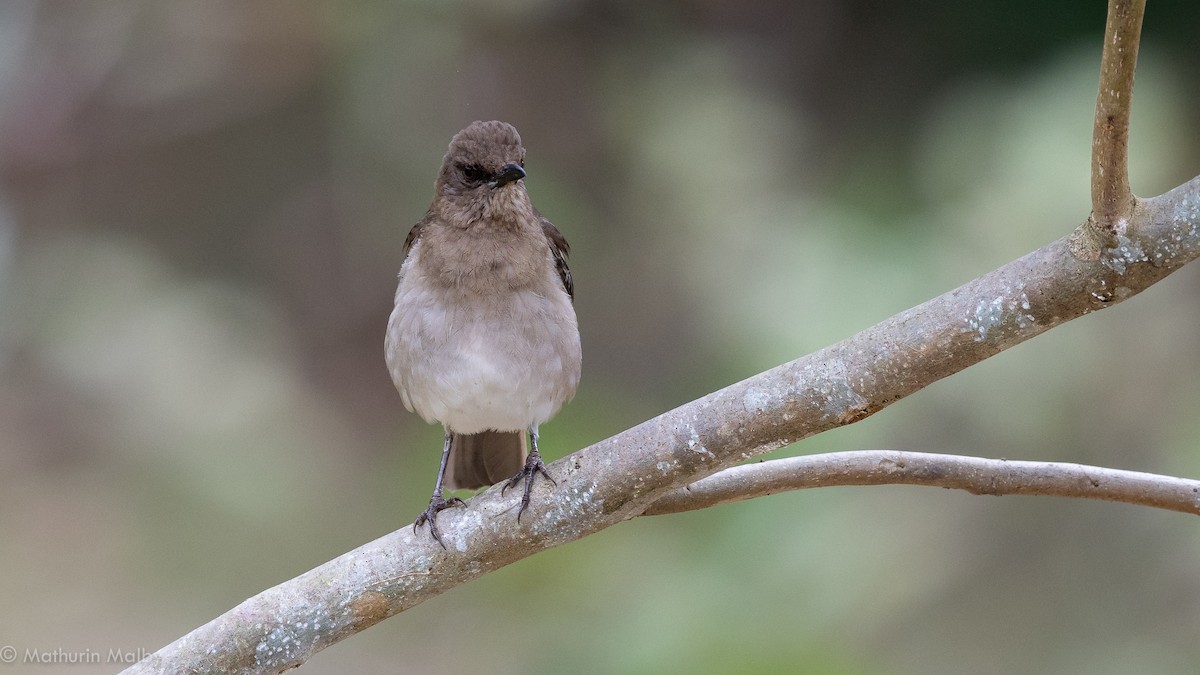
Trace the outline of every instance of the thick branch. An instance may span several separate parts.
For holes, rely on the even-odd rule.
[[[514,512],[519,496],[494,487],[472,498],[465,507],[446,510],[438,518],[449,551],[405,527],[250,599],[130,668],[127,672],[231,672],[276,673],[301,664],[316,651],[465,582],[544,549],[573,541],[642,513],[672,490],[791,442],[865,418],[913,392],[1069,320],[1112,305],[1138,293],[1200,255],[1200,180],[1200,176],[1164,195],[1138,203],[1121,246],[1104,249],[1073,233],[937,298],[895,316],[840,343],[725,388],[559,460],[550,466],[558,487],[538,481],[534,501],[518,525]]]
[[[654,502],[643,515],[661,515],[700,509],[793,490],[832,486],[901,484],[960,489],[977,495],[1038,495],[1103,500],[1153,507],[1200,515],[1200,481],[1153,474],[1069,463],[1002,460],[953,455],[884,450],[865,450],[801,456],[736,466],[726,469],[671,492]]]
[[[1100,83],[1095,112],[1093,140],[1091,184],[1093,221],[1101,229],[1102,241],[1112,243],[1120,232],[1122,221],[1127,221],[1134,207],[1128,172],[1128,138],[1135,71],[1145,0],[1110,0],[1108,11],[1101,65]]]

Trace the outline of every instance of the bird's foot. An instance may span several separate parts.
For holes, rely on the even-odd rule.
[[[523,480],[525,481],[522,499],[517,518],[519,523],[521,515],[530,503],[530,495],[534,479],[537,474],[541,474],[545,479],[550,481],[553,485],[557,485],[556,481],[550,475],[538,452],[533,449],[526,459],[525,466],[509,480],[502,489],[502,494],[508,489],[516,485]]]
[[[436,525],[436,516],[438,512],[451,507],[465,505],[465,502],[455,496],[448,500],[444,499],[440,494],[434,494],[430,501],[428,508],[420,514],[413,524],[414,534],[418,527],[428,522],[432,536],[443,549],[447,549],[441,538],[440,533]]]

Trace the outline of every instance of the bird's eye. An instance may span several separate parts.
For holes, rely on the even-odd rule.
[[[462,165],[460,169],[465,180],[470,183],[481,183],[489,177],[487,171],[481,166],[477,164],[472,164],[468,165]]]

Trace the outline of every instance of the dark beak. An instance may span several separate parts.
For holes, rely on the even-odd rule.
[[[501,172],[495,178],[495,187],[500,187],[521,179],[526,176],[526,171],[518,164],[511,163],[503,166]]]

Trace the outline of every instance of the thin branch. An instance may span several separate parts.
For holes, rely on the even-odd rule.
[[[1091,191],[1092,195],[1092,220],[1101,230],[1102,240],[1112,245],[1121,229],[1121,224],[1130,217],[1134,204],[1128,174],[1128,137],[1136,63],[1145,4],[1145,0],[1110,0],[1108,11],[1101,64],[1100,82],[1095,112],[1092,155]]]
[[[832,486],[903,484],[959,489],[981,495],[1041,495],[1113,501],[1200,515],[1200,481],[1154,474],[1069,463],[1008,460],[890,450],[864,450],[800,456],[731,467],[673,491],[653,503],[643,515],[661,515],[700,509],[793,490]]]
[[[466,507],[446,510],[438,518],[448,550],[442,550],[424,532],[415,537],[407,526],[250,599],[128,669],[128,673],[223,672],[276,673],[300,665],[314,653],[380,621],[482,575],[545,549],[573,541],[638,515],[673,490],[788,443],[865,418],[915,391],[1072,319],[1115,304],[1138,293],[1200,255],[1200,181],[1198,177],[1164,195],[1138,203],[1122,245],[1078,256],[1079,235],[1067,236],[937,298],[899,314],[840,343],[725,388],[559,460],[549,467],[558,485],[538,482],[533,503],[518,524],[514,511],[520,496],[493,487],[471,498]]]

